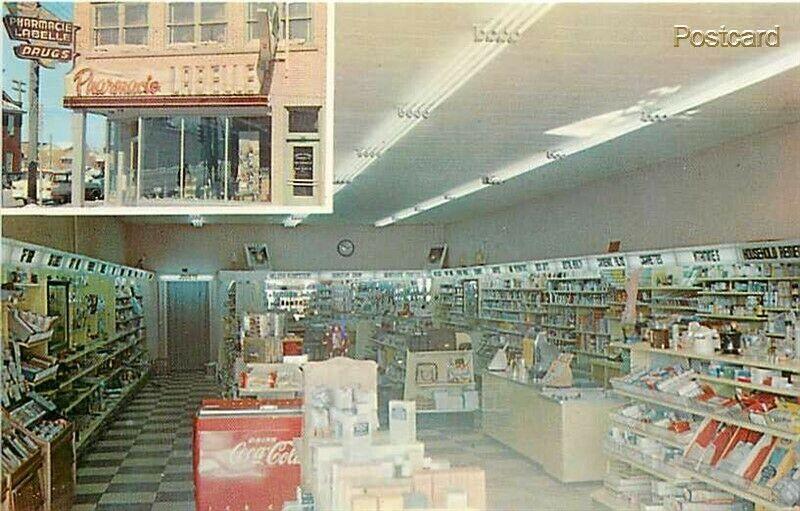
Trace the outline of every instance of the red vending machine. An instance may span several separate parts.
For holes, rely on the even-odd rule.
[[[301,481],[301,470],[294,440],[302,436],[302,413],[301,400],[204,400],[194,422],[194,474],[196,511],[281,511],[284,502],[294,500]]]

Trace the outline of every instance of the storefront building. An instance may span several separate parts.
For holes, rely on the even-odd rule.
[[[21,131],[23,110],[21,101],[15,101],[3,91],[2,116],[3,114],[2,126],[3,134],[2,138],[3,156],[3,173],[16,173],[20,172],[22,155],[21,150]]]
[[[86,114],[100,114],[106,118],[107,171],[104,186],[107,206],[226,205],[323,206],[330,191],[325,187],[325,142],[326,10],[325,4],[211,3],[123,3],[75,3],[75,24],[81,27],[77,34],[75,67],[66,77],[64,106],[73,110],[73,142],[84,151],[76,151],[74,173],[84,173],[86,146]],[[73,206],[82,201],[81,179],[73,175]]]

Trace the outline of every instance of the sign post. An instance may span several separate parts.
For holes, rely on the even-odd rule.
[[[28,148],[26,157],[28,161],[28,203],[38,203],[39,131],[39,77],[40,67],[53,68],[55,62],[72,62],[76,56],[75,49],[75,34],[78,29],[72,22],[60,20],[42,8],[38,2],[21,2],[9,5],[10,14],[3,16],[3,24],[10,39],[19,43],[12,49],[18,58],[29,61],[28,104]]]

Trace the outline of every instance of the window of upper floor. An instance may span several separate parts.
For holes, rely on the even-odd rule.
[[[279,31],[281,39],[285,39],[292,43],[305,44],[312,43],[314,38],[313,29],[313,8],[312,4],[306,3],[281,3],[279,9]]]
[[[131,45],[140,46],[147,45],[149,33],[148,16],[148,3],[142,2],[126,2],[122,3],[106,3],[94,5],[94,47],[125,45]]]
[[[314,41],[313,26],[313,5],[308,3],[275,3],[253,2],[247,4],[247,14],[246,18],[247,32],[247,40],[259,39],[262,35],[263,29],[259,14],[263,11],[267,13],[268,22],[272,25],[271,30],[279,40],[287,40],[292,44],[308,44]]]
[[[203,43],[226,43],[228,25],[226,15],[226,3],[216,2],[188,3],[179,2],[173,2],[169,4],[168,23],[168,44]]]

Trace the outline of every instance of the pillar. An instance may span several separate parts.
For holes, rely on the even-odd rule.
[[[75,207],[79,207],[84,205],[85,189],[84,179],[86,160],[86,117],[87,115],[85,111],[73,112],[72,119],[73,162],[72,174],[71,201],[71,205]]]

